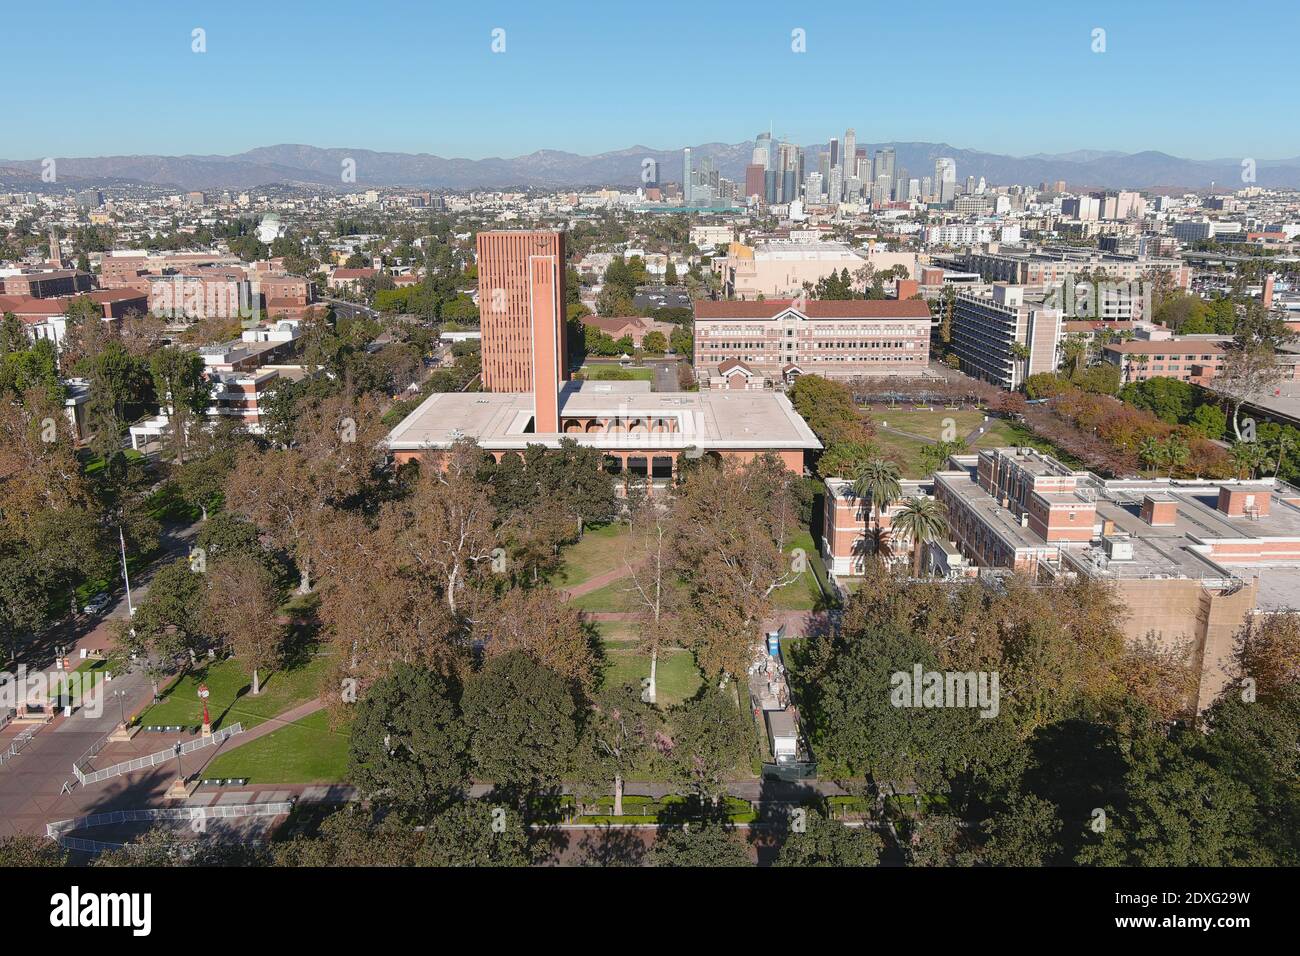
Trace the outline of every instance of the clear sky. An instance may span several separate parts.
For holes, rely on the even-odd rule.
[[[931,141],[1013,155],[1081,149],[1158,150],[1190,158],[1240,157],[1280,158],[1300,155],[1300,69],[1296,53],[1300,0],[1230,3],[1195,0],[967,0],[802,2],[638,0],[475,2],[354,0],[211,0],[205,3],[132,0],[43,0],[5,6],[0,28],[7,91],[0,157],[15,159],[138,153],[233,153],[278,142],[432,153],[449,157],[518,156],[541,148],[591,153],[639,145],[665,149],[706,142],[739,142],[768,127],[798,143],[822,142],[852,125],[860,142]],[[194,29],[205,30],[207,53],[192,53]],[[791,50],[795,29],[806,31],[806,53]],[[504,53],[492,52],[494,29],[504,30]],[[1092,52],[1097,28],[1104,29],[1105,52]]]

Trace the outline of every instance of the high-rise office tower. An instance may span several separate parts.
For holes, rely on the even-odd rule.
[[[856,147],[856,135],[854,129],[850,128],[846,130],[844,141],[844,179],[847,180],[855,175],[855,169],[857,152]]]
[[[759,133],[755,140],[755,145],[752,154],[751,164],[768,168],[770,164],[772,137],[770,133]]]
[[[690,148],[685,148],[683,162],[683,176],[682,185],[683,203],[690,206],[692,199],[692,185],[693,179],[692,156],[692,152]]]
[[[477,234],[479,298],[482,345],[482,378],[484,391],[534,393],[534,432],[558,433],[558,396],[560,383],[567,379],[567,342],[565,312],[565,243],[562,231],[490,231]]]
[[[954,159],[947,157],[940,157],[935,160],[933,189],[936,199],[942,203],[951,202],[956,192],[956,165]]]
[[[899,166],[896,170],[893,181],[893,199],[896,201],[907,201],[907,194],[908,172],[904,167]]]
[[[838,139],[831,138],[829,144],[830,167],[833,169],[841,165],[840,150],[840,145]]]
[[[874,183],[879,183],[882,178],[887,178],[892,187],[895,165],[895,150],[890,147],[883,147],[876,151],[872,178]]]

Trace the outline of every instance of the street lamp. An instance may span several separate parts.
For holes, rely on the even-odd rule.
[[[202,733],[202,737],[210,737],[212,732],[207,702],[210,693],[205,684],[201,684],[198,688],[197,693],[202,703],[203,710]]]
[[[122,569],[129,617],[134,617],[135,611],[132,601],[125,549],[124,537],[121,524],[119,522],[119,538]]]

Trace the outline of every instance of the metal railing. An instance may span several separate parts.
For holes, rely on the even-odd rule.
[[[119,763],[104,769],[86,772],[81,765],[97,754],[107,740],[106,736],[73,766],[73,771],[80,784],[84,786],[126,773],[149,768],[165,762],[176,757],[176,747]],[[224,728],[208,737],[190,741],[180,746],[180,752],[182,756],[200,749],[220,744],[230,737],[242,732],[242,724],[236,723],[230,727]]]
[[[237,804],[201,807],[157,808],[111,811],[49,823],[46,827],[46,836],[64,848],[94,854],[121,848],[134,849],[135,844],[106,842],[68,836],[70,831],[137,822],[175,821],[187,822],[255,817],[271,817],[285,815],[291,812],[294,806],[294,800],[255,804]]]
[[[252,816],[276,816],[289,813],[295,804],[292,800],[265,803],[165,808],[147,808],[109,811],[48,823],[46,827],[46,836],[52,839],[72,831],[132,822],[173,821],[191,822],[195,820],[222,819],[234,819]]]
[[[38,731],[44,725],[39,725],[17,735],[6,750],[0,754],[0,765],[2,765],[22,751],[28,744]]]

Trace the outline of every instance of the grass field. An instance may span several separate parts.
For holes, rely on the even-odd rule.
[[[653,381],[655,373],[653,369],[645,367],[623,367],[612,364],[595,364],[584,366],[580,371],[581,376],[587,380],[594,381]]]
[[[636,601],[634,595],[630,590],[630,580],[626,578],[612,582],[589,593],[575,598],[571,603],[579,609],[590,612],[631,612],[637,609]]]
[[[217,757],[202,773],[205,778],[248,778],[250,784],[332,783],[342,781],[346,775],[349,737],[347,727],[330,730],[328,712],[321,710]]]
[[[566,588],[581,584],[595,576],[610,570],[622,568],[629,535],[629,526],[620,522],[613,522],[583,533],[582,538],[564,550],[564,563],[550,581],[555,588]]]
[[[1032,445],[1053,454],[1050,444],[1041,441],[1020,425],[993,417],[986,423],[982,412],[971,410],[950,410],[938,406],[932,411],[919,411],[909,408],[899,410],[873,409],[871,415],[875,424],[910,433],[902,435],[878,427],[874,439],[884,456],[898,462],[904,478],[917,479],[925,477],[927,472],[922,463],[922,453],[929,443],[920,439],[929,438],[936,442],[945,439],[945,430],[957,440],[964,440],[976,428],[984,423],[986,431],[969,446],[969,451],[1011,445]]]
[[[328,662],[326,657],[314,656],[304,665],[285,671],[272,671],[259,675],[262,681],[258,697],[251,696],[251,681],[240,662],[230,659],[210,663],[185,675],[172,686],[161,700],[143,713],[136,721],[143,725],[174,725],[197,727],[201,724],[202,706],[197,694],[198,685],[206,683],[210,693],[208,707],[214,730],[239,721],[247,729],[317,696]]]
[[[772,599],[776,608],[783,610],[810,610],[822,606],[822,594],[814,575],[813,562],[818,560],[817,550],[810,533],[803,531],[793,539],[786,553],[792,555],[795,548],[803,549],[807,565],[806,569],[800,577],[772,593]]]
[[[621,623],[602,623],[597,625],[605,657],[602,681],[607,687],[627,683],[638,687],[642,678],[649,676],[650,656],[637,649],[634,625]],[[660,707],[673,706],[693,697],[703,682],[691,652],[678,648],[662,648],[656,668],[657,702]]]

